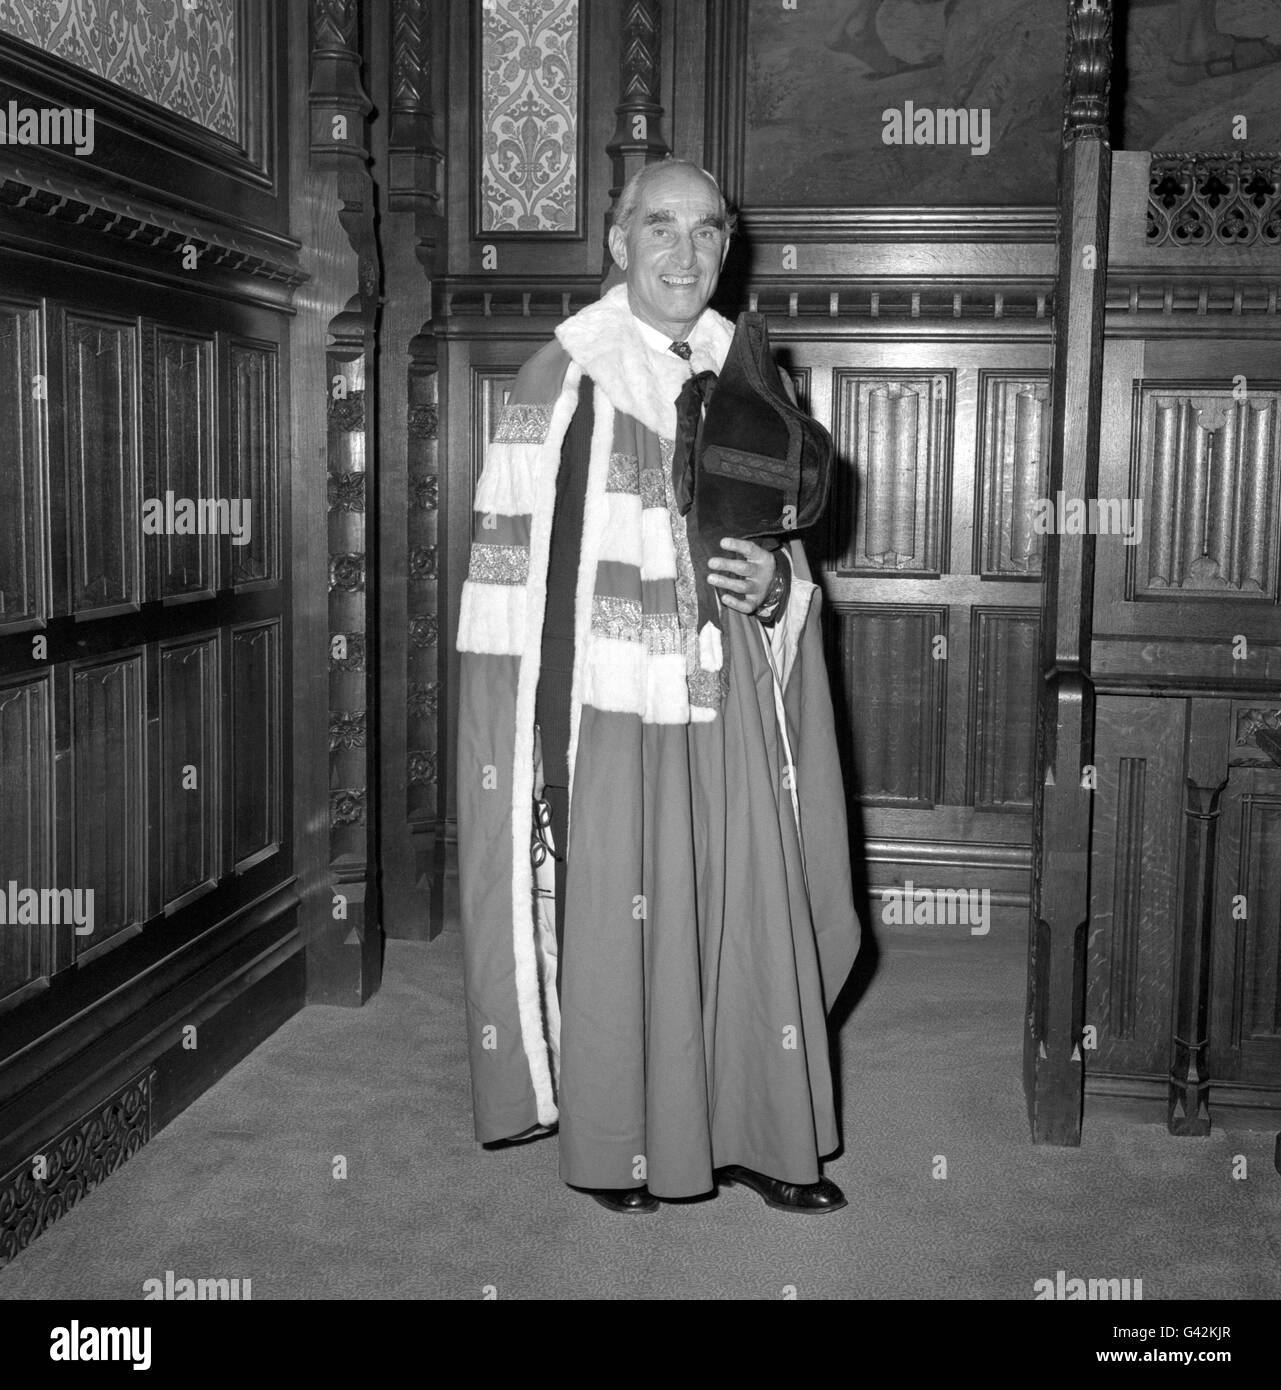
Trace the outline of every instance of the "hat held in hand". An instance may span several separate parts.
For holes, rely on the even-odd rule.
[[[715,620],[716,608],[706,582],[707,558],[722,554],[721,538],[753,539],[772,549],[791,533],[812,526],[826,510],[834,449],[830,433],[792,402],[771,352],[766,319],[757,312],[739,314],[729,351],[715,385],[692,377],[678,401],[678,439],[672,466],[676,501],[686,516],[691,553],[699,588],[700,620]],[[700,426],[696,424],[700,394],[707,402]]]

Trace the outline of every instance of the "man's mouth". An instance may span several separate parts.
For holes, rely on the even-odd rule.
[[[682,288],[693,286],[697,283],[698,276],[692,275],[661,275],[660,280],[671,287]]]

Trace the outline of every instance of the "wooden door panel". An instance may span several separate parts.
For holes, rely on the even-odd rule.
[[[155,332],[154,347],[156,409],[154,462],[147,462],[148,502],[158,504],[167,526],[163,533],[148,537],[146,545],[154,557],[151,594],[167,602],[209,598],[218,590],[219,537],[206,523],[220,520],[217,513],[204,515],[205,502],[222,501],[216,475],[213,426],[213,339],[160,329]],[[173,499],[174,528],[168,529],[169,498]]]
[[[972,691],[970,699],[971,759],[967,776],[967,801],[981,811],[1032,813],[1035,711],[1029,692],[1034,692],[1038,665],[1039,619],[1027,610],[973,609]]]
[[[231,584],[239,593],[280,584],[278,493],[280,486],[277,440],[277,353],[273,347],[232,340],[227,345],[223,395],[227,401],[226,440],[229,478],[223,493],[230,498],[247,500],[251,505],[251,527],[249,543],[241,545],[226,542],[231,556],[229,570]]]
[[[1043,538],[1033,525],[1032,503],[1045,495],[1049,452],[1050,411],[1048,373],[980,372],[980,426],[977,509],[980,556],[975,570],[986,579],[1039,578]]]

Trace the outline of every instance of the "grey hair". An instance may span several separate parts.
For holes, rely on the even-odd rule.
[[[646,184],[657,174],[674,169],[688,169],[704,177],[717,192],[720,215],[724,222],[724,230],[726,237],[734,233],[737,217],[730,209],[716,179],[707,171],[689,160],[675,158],[669,155],[662,160],[645,165],[626,182],[615,201],[612,214],[612,225],[626,234],[638,208]]]

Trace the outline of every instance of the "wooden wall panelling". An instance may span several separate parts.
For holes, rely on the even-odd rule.
[[[279,499],[282,485],[278,444],[280,429],[278,402],[279,353],[275,344],[224,337],[220,340],[219,397],[224,413],[221,426],[226,475],[218,495],[250,503],[250,537],[247,545],[236,544],[230,535],[222,541],[221,562],[224,585],[241,594],[279,587],[281,579],[280,541],[281,525]]]
[[[148,702],[157,737],[153,755],[151,796],[154,852],[158,879],[153,896],[153,909],[171,915],[215,887],[223,871],[224,757],[223,706],[224,675],[222,670],[220,634],[215,631],[158,643],[153,650],[152,692]]]
[[[231,727],[230,758],[233,814],[229,842],[230,867],[240,874],[279,850],[282,839],[282,752],[279,741],[281,721],[281,624],[276,620],[232,626],[229,637]]]
[[[40,888],[54,885],[54,766],[52,673],[47,671],[31,677],[11,678],[0,683],[0,763],[6,795],[0,801],[0,865],[4,865],[0,888],[6,896],[7,920],[0,934],[0,1002],[11,1005],[32,985],[53,971],[53,931],[46,925],[16,923],[13,919],[17,905],[10,897],[10,884]]]
[[[1166,1070],[1174,968],[1175,935],[1170,926],[1177,914],[1183,791],[1182,753],[1187,705],[1181,700],[1139,699],[1100,694],[1097,709],[1095,759],[1098,778],[1091,838],[1090,926],[1087,953],[1085,1025],[1096,1029],[1096,1049],[1087,1052],[1086,1088],[1090,1096],[1127,1093],[1126,1076],[1162,1077]]]
[[[0,631],[21,631],[37,625],[48,616],[50,601],[49,556],[47,552],[48,460],[44,429],[49,387],[43,367],[42,312],[38,303],[9,300],[0,303],[0,435],[7,443],[10,455],[0,473]]]
[[[1094,694],[1089,672],[1094,552],[1092,537],[1050,534],[1044,551],[1040,670],[1045,673],[1039,700],[1033,854],[1033,907],[1029,946],[1029,1003],[1024,1041],[1024,1089],[1034,1141],[1079,1144],[1083,1093],[1083,1024],[1091,793],[1084,783],[1083,768],[1093,763]],[[1107,128],[1112,26],[1111,0],[1069,0],[1066,112],[1059,176],[1059,273],[1055,294],[1056,316],[1049,493],[1084,499],[1097,495],[1110,169]]]

